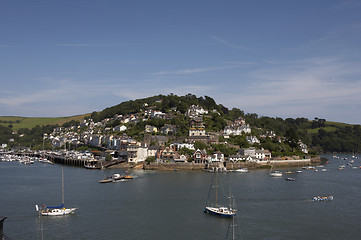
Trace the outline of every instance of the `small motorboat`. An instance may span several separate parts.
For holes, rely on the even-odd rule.
[[[98,182],[100,183],[109,183],[113,181],[113,178],[111,176],[107,176],[109,177],[106,177],[103,179]]]
[[[297,179],[290,177],[286,178],[285,179],[285,180],[290,181],[295,181]]]
[[[234,170],[234,172],[246,173],[250,171],[246,168],[242,168]]]
[[[321,196],[316,196],[311,200],[316,201],[329,201],[333,200],[333,196],[319,197]]]
[[[122,182],[130,180],[134,179],[133,178],[133,176],[129,175],[130,174],[122,175],[121,175],[117,173],[116,172],[113,176],[113,182],[117,182],[122,181]]]
[[[282,177],[282,172],[275,170],[277,171],[270,172],[270,176],[273,177]]]

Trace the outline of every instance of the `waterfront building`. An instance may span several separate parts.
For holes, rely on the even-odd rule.
[[[271,153],[269,150],[259,149],[255,150],[257,149],[255,147],[251,147],[249,148],[243,148],[239,150],[238,155],[242,156],[244,157],[246,161],[257,161],[261,160],[270,159],[271,157]],[[248,158],[249,157],[251,158]]]
[[[207,163],[207,158],[206,160],[207,154],[208,153],[204,150],[197,149],[193,154],[192,156],[193,158],[194,163],[204,164]]]
[[[177,159],[180,159],[180,155],[179,154],[174,148],[168,147],[161,147],[157,153],[156,160],[158,162],[174,162],[176,158]]]
[[[224,154],[219,152],[217,153],[215,153],[210,156],[207,157],[207,162],[210,163],[215,163],[215,162],[219,163],[223,163],[225,161],[224,156]]]
[[[249,148],[241,148],[239,151],[239,155],[247,156],[251,156],[253,158],[257,157],[256,156],[256,151],[255,147],[251,147]]]
[[[246,159],[246,157],[242,155],[238,154],[234,154],[236,155],[230,155],[228,159],[229,162],[236,162],[245,161]]]
[[[136,144],[129,144],[127,147],[128,159],[128,163],[135,164],[137,164],[141,162],[144,162],[147,157],[148,157],[148,148],[145,146],[140,146]]]
[[[148,146],[147,154],[148,156],[152,156],[155,157],[157,152],[159,148],[158,146],[153,145],[149,147]]]

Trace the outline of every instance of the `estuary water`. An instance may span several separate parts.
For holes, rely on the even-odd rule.
[[[135,177],[132,181],[102,184],[97,181],[115,173],[124,173],[118,169],[101,170],[90,170],[74,167],[64,167],[65,206],[79,208],[74,215],[57,217],[39,217],[35,209],[35,204],[57,205],[61,203],[61,166],[37,163],[30,165],[23,165],[17,162],[0,162],[0,216],[7,216],[4,226],[4,233],[13,240],[32,239],[152,239],[225,239],[231,220],[213,216],[203,213],[213,174],[205,172],[166,172],[135,170],[129,172]],[[334,159],[331,155],[326,155],[330,162],[317,170],[302,170],[302,173],[284,174],[282,178],[273,178],[269,176],[269,170],[255,170],[248,173],[225,173],[219,174],[226,196],[230,187],[234,196],[237,209],[235,232],[236,239],[250,240],[313,239],[361,239],[361,168],[361,157],[354,159],[353,167],[348,165],[344,170],[338,170],[339,165],[346,164],[352,159],[350,155],[339,155],[349,160]],[[312,196],[327,196],[332,194],[335,200],[327,202],[312,202]],[[285,177],[295,177],[297,181],[285,181]],[[279,169],[284,172],[297,169]],[[221,200],[222,193],[218,192]]]

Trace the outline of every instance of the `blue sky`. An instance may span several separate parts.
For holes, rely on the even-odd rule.
[[[322,118],[332,121],[361,124],[361,0],[230,0],[226,1],[202,0],[163,1],[150,0],[0,0],[0,116],[38,116],[45,117],[68,116],[98,111],[125,101],[148,97],[160,94],[171,94],[184,95],[190,93],[200,96],[209,96],[229,108],[239,108],[247,113],[256,113],[260,116],[280,117],[285,118],[291,117]]]

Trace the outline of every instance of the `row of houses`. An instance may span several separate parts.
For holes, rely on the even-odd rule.
[[[83,126],[88,126],[87,130],[82,133],[78,133],[74,131],[66,133],[54,134],[48,137],[56,148],[68,143],[73,145],[82,144],[100,147],[101,146],[113,151],[123,152],[130,163],[138,163],[144,161],[147,157],[151,156],[155,157],[157,161],[171,161],[178,162],[191,161],[197,163],[202,163],[222,161],[256,161],[271,158],[271,153],[266,150],[256,150],[254,147],[244,151],[240,150],[236,155],[230,156],[225,160],[221,153],[214,154],[209,156],[204,152],[194,149],[193,143],[198,142],[210,143],[218,141],[220,134],[226,138],[233,135],[238,135],[247,134],[246,139],[250,144],[259,144],[260,140],[255,136],[250,136],[251,128],[242,117],[237,119],[230,124],[221,132],[217,134],[206,132],[202,114],[208,114],[208,111],[197,105],[192,105],[185,114],[190,117],[188,136],[184,139],[180,139],[180,143],[175,143],[168,147],[165,147],[166,143],[175,136],[178,130],[176,125],[166,124],[160,128],[150,125],[146,125],[144,131],[145,134],[142,142],[138,142],[124,134],[119,136],[119,133],[109,135],[109,131],[118,132],[123,132],[128,129],[124,124],[150,118],[171,118],[172,112],[168,114],[153,110],[151,106],[141,114],[121,115],[116,115],[112,118],[105,119],[99,123],[95,123],[90,119],[82,121]],[[187,147],[195,152],[192,156],[184,156],[177,153],[183,147]],[[112,128],[106,128],[112,120],[119,120],[123,125],[116,126]],[[266,132],[265,137],[275,136],[274,132]],[[108,134],[101,131],[99,127],[104,127]],[[299,144],[306,150],[307,146]]]

